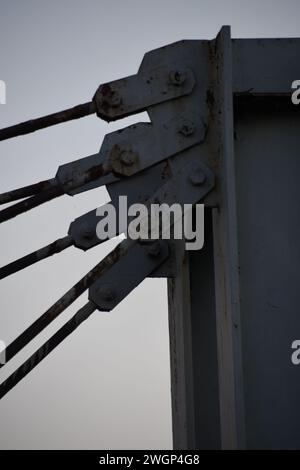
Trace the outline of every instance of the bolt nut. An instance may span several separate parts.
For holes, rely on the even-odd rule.
[[[185,120],[184,120],[181,125],[179,129],[180,134],[181,134],[186,137],[193,135],[195,132],[195,125],[193,121]]]
[[[151,243],[149,247],[147,247],[147,252],[149,256],[155,258],[159,256],[161,251],[161,249],[159,241],[155,241],[157,242]]]
[[[139,162],[139,157],[138,153],[132,150],[131,145],[127,145],[123,143],[119,144],[114,144],[108,156],[109,163],[114,173],[119,174],[125,176],[130,176],[138,170]]]
[[[187,78],[187,74],[183,71],[178,70],[174,70],[170,72],[169,77],[171,83],[176,86],[182,86],[186,80]]]
[[[195,168],[197,169],[194,169],[190,176],[190,180],[192,184],[196,186],[204,184],[206,180],[206,176],[204,172],[199,168]]]
[[[110,90],[98,90],[95,96],[97,105],[101,108],[107,107],[107,106],[115,108],[121,105],[122,101],[122,98],[120,94],[117,90],[113,90],[109,89]]]
[[[112,107],[118,107],[122,103],[122,99],[121,96],[118,91],[113,91],[111,94],[110,99],[109,97],[109,102]]]
[[[122,150],[120,154],[120,161],[126,166],[131,166],[135,163],[136,163],[138,159],[138,154],[131,150]]]

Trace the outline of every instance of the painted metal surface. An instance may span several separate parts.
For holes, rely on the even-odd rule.
[[[290,346],[300,328],[299,303],[299,237],[300,233],[299,204],[299,115],[290,100],[292,82],[300,77],[300,39],[230,39],[230,27],[223,27],[216,39],[211,41],[181,41],[147,53],[136,75],[101,85],[91,103],[65,113],[0,131],[0,140],[53,124],[94,112],[109,122],[144,110],[148,112],[151,123],[139,123],[106,136],[98,153],[60,167],[55,179],[0,195],[0,204],[30,196],[27,200],[0,212],[3,221],[63,193],[73,195],[106,184],[116,209],[119,195],[127,195],[129,202],[194,204],[203,200],[207,206],[204,249],[196,253],[186,253],[183,240],[172,241],[167,248],[123,243],[69,291],[7,348],[9,360],[83,292],[89,287],[91,301],[78,318],[86,318],[96,307],[109,311],[147,276],[168,276],[173,432],[174,448],[182,449],[300,448],[300,418],[297,404],[300,388],[297,368],[290,361]],[[95,235],[97,221],[95,209],[71,223],[68,236],[0,270],[0,274],[11,273],[71,245],[86,250],[101,242]],[[45,346],[6,383],[0,385],[0,396],[7,391],[49,352]],[[50,344],[54,346],[78,324],[76,319]],[[126,224],[118,227],[118,234],[126,229]]]
[[[91,286],[89,290],[89,298],[99,311],[110,311],[114,308],[138,286],[146,277],[168,258],[169,254],[169,250],[167,241],[161,240],[144,243],[136,243],[129,253],[124,257]]]
[[[299,282],[300,236],[300,190],[299,183],[300,161],[299,157],[300,139],[299,129],[300,117],[298,109],[294,107],[290,112],[270,111],[257,107],[253,109],[236,113],[235,124],[236,137],[235,146],[238,223],[239,260],[241,311],[241,331],[243,354],[243,366],[247,448],[290,449],[300,448],[300,414],[299,410],[300,376],[299,366],[293,365],[291,361],[291,345],[294,340],[299,338],[300,326],[299,306],[300,300]]]
[[[299,165],[299,112],[291,103],[291,82],[300,76],[299,52],[300,43],[299,39],[231,40],[229,28],[223,28],[217,39],[210,44],[210,69],[205,71],[212,79],[207,88],[209,116],[207,138],[201,149],[200,158],[209,162],[216,174],[216,188],[205,200],[214,207],[206,219],[206,247],[198,254],[178,255],[179,265],[175,279],[169,281],[169,302],[173,414],[174,448],[234,448],[299,448],[300,437],[298,405],[299,387],[300,382],[297,368],[291,364],[291,344],[300,327],[297,307],[299,303],[299,271],[297,267],[299,256],[299,187],[298,183]]]

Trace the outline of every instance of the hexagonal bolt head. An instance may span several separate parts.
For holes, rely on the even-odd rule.
[[[109,302],[115,299],[116,294],[114,290],[111,286],[107,285],[102,285],[102,287],[101,285],[97,291],[97,294],[105,301]]]
[[[118,91],[113,91],[110,96],[109,100],[109,104],[113,107],[118,107],[122,103],[122,99],[121,96]]]
[[[110,89],[105,91],[99,90],[98,90],[95,96],[97,105],[101,108],[107,106],[115,108],[121,105],[122,101],[122,98],[120,94],[117,90],[112,90]]]
[[[189,177],[192,184],[196,186],[204,184],[206,180],[206,176],[202,169],[200,168],[195,168]]]
[[[179,131],[183,136],[187,137],[194,134],[195,132],[195,125],[193,121],[185,120],[184,120],[181,125],[179,129]]]
[[[150,244],[147,248],[147,254],[151,257],[155,258],[159,256],[161,251],[161,249],[159,241],[157,241],[155,242]]]
[[[138,161],[138,157],[137,153],[132,150],[128,149],[124,150],[121,150],[120,157],[120,161],[126,166],[131,166]]]
[[[182,86],[186,80],[187,76],[186,72],[178,70],[174,70],[170,72],[169,77],[171,83],[176,86]]]

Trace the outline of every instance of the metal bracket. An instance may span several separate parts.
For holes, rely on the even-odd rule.
[[[161,265],[167,259],[169,252],[166,241],[162,240],[153,241],[141,241],[133,246],[128,254],[102,276],[101,280],[97,281],[89,290],[89,299],[96,305],[99,310],[106,311],[110,311],[122,300],[146,277]],[[194,204],[211,190],[214,185],[214,174],[208,167],[198,161],[198,154],[191,154],[187,164],[182,166],[164,185],[159,188],[147,202],[148,206],[153,203],[166,203],[170,205],[174,203],[189,204]]]
[[[66,194],[72,195],[117,181],[120,176],[130,176],[204,141],[206,136],[208,117],[206,97],[209,82],[207,74],[203,74],[203,67],[207,67],[207,47],[197,41],[182,41],[151,51],[144,56],[138,74],[108,83],[100,86],[94,97],[94,101],[99,115],[109,121],[147,110],[152,123],[139,123],[106,135],[104,139],[99,153],[61,166],[58,171],[56,177]],[[101,164],[111,165],[112,173],[80,186],[75,183],[84,171],[88,171]]]
[[[100,177],[86,184],[78,186],[76,185],[76,181],[81,177],[83,173],[104,164],[104,157],[100,152],[59,166],[55,178],[63,189],[65,194],[72,196],[102,186],[106,185],[118,180],[119,178],[112,173]]]
[[[99,117],[107,121],[113,121],[147,109],[148,107],[173,99],[190,94],[195,86],[195,80],[193,72],[188,68],[183,68],[175,64],[171,64],[166,66],[163,65],[153,68],[145,66],[141,66],[138,74],[100,85],[94,96],[93,101],[95,105],[97,114]]]
[[[151,242],[139,242],[134,245],[125,256],[118,261],[110,270],[103,274],[104,275],[89,288],[89,300],[93,302],[99,311],[110,311],[117,305],[135,288],[168,258],[169,254],[168,242],[162,240]]]
[[[139,123],[135,125],[127,127],[120,132],[110,134],[105,137],[101,151],[106,153],[108,161],[115,173],[125,176],[130,176],[142,170],[185,150],[186,149],[203,141],[205,137],[206,127],[199,114],[195,115],[183,113],[179,116],[174,116],[169,120],[156,125],[145,123]]]
[[[214,174],[207,165],[199,161],[200,150],[197,146],[174,157],[166,162],[160,163],[145,171],[134,176],[133,178],[121,180],[108,186],[108,190],[112,199],[111,204],[115,206],[117,221],[119,218],[119,212],[118,197],[121,195],[126,195],[128,199],[128,204],[139,203],[143,203],[148,204],[154,201],[158,204],[166,203],[170,205],[175,203],[184,204],[194,204],[204,198],[211,190],[214,186]],[[96,208],[74,220],[71,224],[68,233],[72,237],[75,246],[83,250],[87,250],[105,241],[98,238],[96,234],[96,226],[100,219],[96,212]],[[127,227],[127,221],[126,219],[120,227],[117,223],[117,234],[123,233]]]
[[[108,134],[104,138],[99,154],[92,155],[60,166],[55,177],[66,194],[73,195],[104,185],[109,184],[118,180],[118,175],[131,176],[196,144],[205,140],[206,126],[199,115],[184,114],[179,117],[175,116],[169,121],[160,126],[142,122]],[[112,169],[113,173],[100,177],[89,183],[77,186],[77,182],[82,174],[105,163]]]
[[[126,230],[127,226],[126,222],[119,227],[119,208],[118,199],[120,195],[127,195],[128,204],[141,203],[145,203],[149,198],[158,188],[164,184],[171,174],[170,168],[167,162],[162,162],[142,172],[135,175],[129,179],[125,178],[107,186],[107,189],[111,198],[110,204],[114,205],[116,211],[117,221],[117,234],[121,234]],[[68,233],[72,237],[75,246],[83,250],[87,250],[105,241],[99,239],[96,235],[96,226],[100,219],[96,214],[96,208],[75,219],[71,224]]]

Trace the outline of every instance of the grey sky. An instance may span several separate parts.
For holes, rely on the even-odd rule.
[[[237,1],[195,0],[47,0],[0,0],[0,79],[7,83],[7,105],[0,105],[0,127],[52,112],[89,100],[100,83],[136,73],[145,52],[180,39],[212,39],[224,23],[232,25],[232,37],[299,37],[300,0],[241,0]],[[170,448],[172,444],[166,282],[157,280],[147,280],[110,314],[96,313],[7,396],[0,403],[0,448]],[[54,176],[58,165],[93,153],[99,149],[105,133],[137,121],[148,119],[145,114],[108,125],[94,116],[9,141],[1,142],[0,192]],[[71,286],[113,246],[112,242],[86,253],[72,248],[64,253],[2,281],[0,285],[0,338],[8,343]],[[66,196],[0,226],[0,266],[66,234],[70,222],[79,215],[107,201],[106,190],[95,190],[73,198]],[[41,337],[45,339],[87,300],[84,295]],[[41,343],[39,339],[0,373],[2,380]]]

